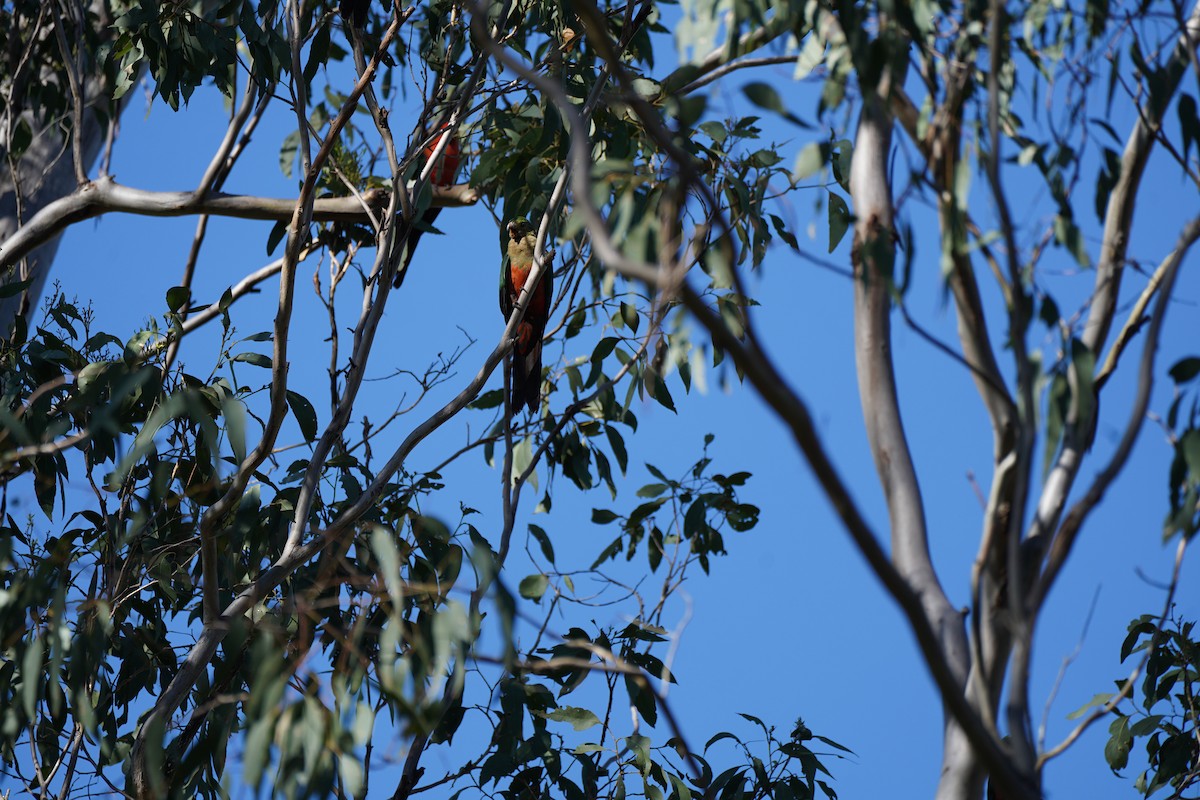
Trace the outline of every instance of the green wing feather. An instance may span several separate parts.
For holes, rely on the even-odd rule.
[[[509,266],[509,258],[506,251],[502,259],[501,268],[499,279],[499,305],[505,319],[506,320],[510,317],[513,309],[513,304],[511,300],[511,272]]]

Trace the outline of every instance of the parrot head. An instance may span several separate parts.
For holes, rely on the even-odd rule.
[[[521,217],[517,217],[510,221],[507,226],[508,233],[513,242],[517,242],[522,240],[531,230],[531,225],[528,219]]]

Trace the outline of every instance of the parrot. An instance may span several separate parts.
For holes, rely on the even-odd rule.
[[[457,137],[452,135],[445,147],[440,158],[431,171],[429,177],[430,184],[436,186],[450,186],[454,184],[461,158],[461,145]],[[430,206],[423,214],[419,222],[414,222],[408,234],[404,262],[394,275],[393,284],[394,288],[399,289],[415,252],[418,241],[424,232],[432,228],[442,209]],[[423,155],[426,162],[432,157],[440,139],[440,132],[448,129],[448,123],[442,125],[438,135],[423,148]]]
[[[544,262],[538,286],[530,288],[532,293],[523,318],[517,329],[512,355],[511,401],[513,408],[527,407],[531,412],[535,412],[540,398],[542,339],[548,321],[553,293],[553,274],[549,254]],[[507,224],[508,242],[500,276],[499,297],[500,307],[506,321],[511,315],[533,267],[536,242],[536,234],[527,218],[517,217]]]

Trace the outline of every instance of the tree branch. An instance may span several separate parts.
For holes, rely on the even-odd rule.
[[[115,183],[109,176],[86,184],[74,193],[49,204],[0,246],[0,273],[4,273],[35,248],[54,237],[71,224],[111,212],[129,213],[159,217],[174,217],[201,214],[256,220],[289,221],[297,205],[294,199],[232,195],[216,192],[197,198],[194,192],[159,192],[136,189]],[[371,217],[357,198],[350,197],[316,199],[312,205],[312,221],[369,222]],[[479,200],[479,192],[465,184],[446,187],[432,187],[434,207],[458,207],[472,205]],[[386,207],[389,193],[384,189],[374,189],[362,195],[371,209],[378,211]]]
[[[1140,182],[1164,110],[1177,87],[1189,61],[1191,44],[1200,33],[1200,2],[1197,2],[1169,62],[1161,71],[1163,96],[1157,112],[1153,106],[1138,118],[1128,139],[1122,160],[1121,173],[1109,197],[1092,302],[1081,336],[1082,343],[1095,355],[1103,348],[1114,317],[1131,229],[1133,212]],[[1045,479],[1044,487],[1023,545],[1026,560],[1039,564],[1047,546],[1046,540],[1059,528],[1060,517],[1072,488],[1084,454],[1093,442],[1096,428],[1093,423],[1083,427],[1070,423],[1064,435],[1062,452]]]
[[[411,6],[403,12],[395,5],[394,13],[367,70],[361,75],[329,127],[326,139],[307,171],[300,195],[294,205],[281,274],[279,300],[273,331],[274,346],[271,371],[270,410],[260,441],[239,465],[225,493],[205,511],[199,522],[202,562],[210,562],[216,530],[242,493],[253,472],[270,453],[286,412],[288,331],[290,327],[296,269],[312,217],[317,179],[326,160],[392,40],[416,8]],[[138,729],[130,756],[132,784],[139,799],[156,795],[163,776],[148,773],[145,749],[149,731],[164,731],[166,722],[183,701],[198,676],[206,667],[227,628],[225,618],[216,616],[217,584],[214,564],[208,563],[204,572],[204,630],[185,663],[163,692]],[[276,584],[289,574],[290,570],[276,577]],[[242,592],[237,599],[245,598],[248,592]]]
[[[1043,769],[1046,763],[1065,752],[1092,724],[1113,711],[1121,702],[1132,694],[1134,684],[1156,649],[1161,635],[1161,629],[1172,607],[1179,580],[1183,557],[1190,540],[1187,536],[1181,536],[1176,548],[1176,553],[1166,598],[1153,636],[1143,655],[1117,693],[1101,707],[1096,709],[1078,724],[1059,744],[1043,753],[1037,761],[1037,770]]]
[[[1067,513],[1051,545],[1044,570],[1032,593],[1029,606],[1036,612],[1040,608],[1070,553],[1084,520],[1101,500],[1108,488],[1124,467],[1140,432],[1150,400],[1154,379],[1154,369],[1160,333],[1178,273],[1184,257],[1190,248],[1200,237],[1200,217],[1195,217],[1184,229],[1175,248],[1165,261],[1166,267],[1153,312],[1148,324],[1139,369],[1137,390],[1123,435],[1104,469],[1098,474],[1089,488]]]
[[[1196,40],[1200,35],[1200,2],[1196,2],[1171,56],[1160,72],[1160,97],[1139,117],[1126,141],[1121,163],[1121,172],[1109,195],[1096,272],[1094,298],[1083,330],[1082,341],[1092,353],[1098,353],[1105,344],[1115,311],[1140,182],[1165,111],[1177,89],[1186,68],[1195,55]]]
[[[711,81],[701,79],[717,70],[721,69],[735,60],[756,50],[785,34],[795,31],[801,18],[801,10],[787,2],[775,10],[774,16],[758,28],[739,37],[737,41],[718,47],[698,62],[680,66],[664,79],[661,84],[664,96],[681,94],[695,89]],[[795,61],[794,56],[789,59]]]

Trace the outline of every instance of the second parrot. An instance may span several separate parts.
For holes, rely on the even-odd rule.
[[[537,285],[531,288],[532,293],[523,318],[517,329],[512,355],[512,375],[511,400],[514,410],[525,406],[532,412],[536,412],[540,398],[542,362],[542,340],[549,316],[553,290],[553,273],[547,256]],[[536,236],[528,220],[522,217],[514,219],[507,224],[507,256],[502,265],[499,292],[500,308],[506,320],[510,317],[533,268]]]
[[[457,136],[452,134],[437,162],[430,172],[429,181],[432,186],[450,186],[454,184],[461,158],[461,145]],[[393,280],[394,287],[400,289],[421,237],[425,231],[434,229],[434,225],[442,209],[436,206],[430,206],[423,214],[418,224],[414,223],[408,232],[403,263],[397,271]],[[440,137],[431,138],[422,151],[425,162],[432,158]],[[448,124],[442,124],[440,131],[448,130]]]

